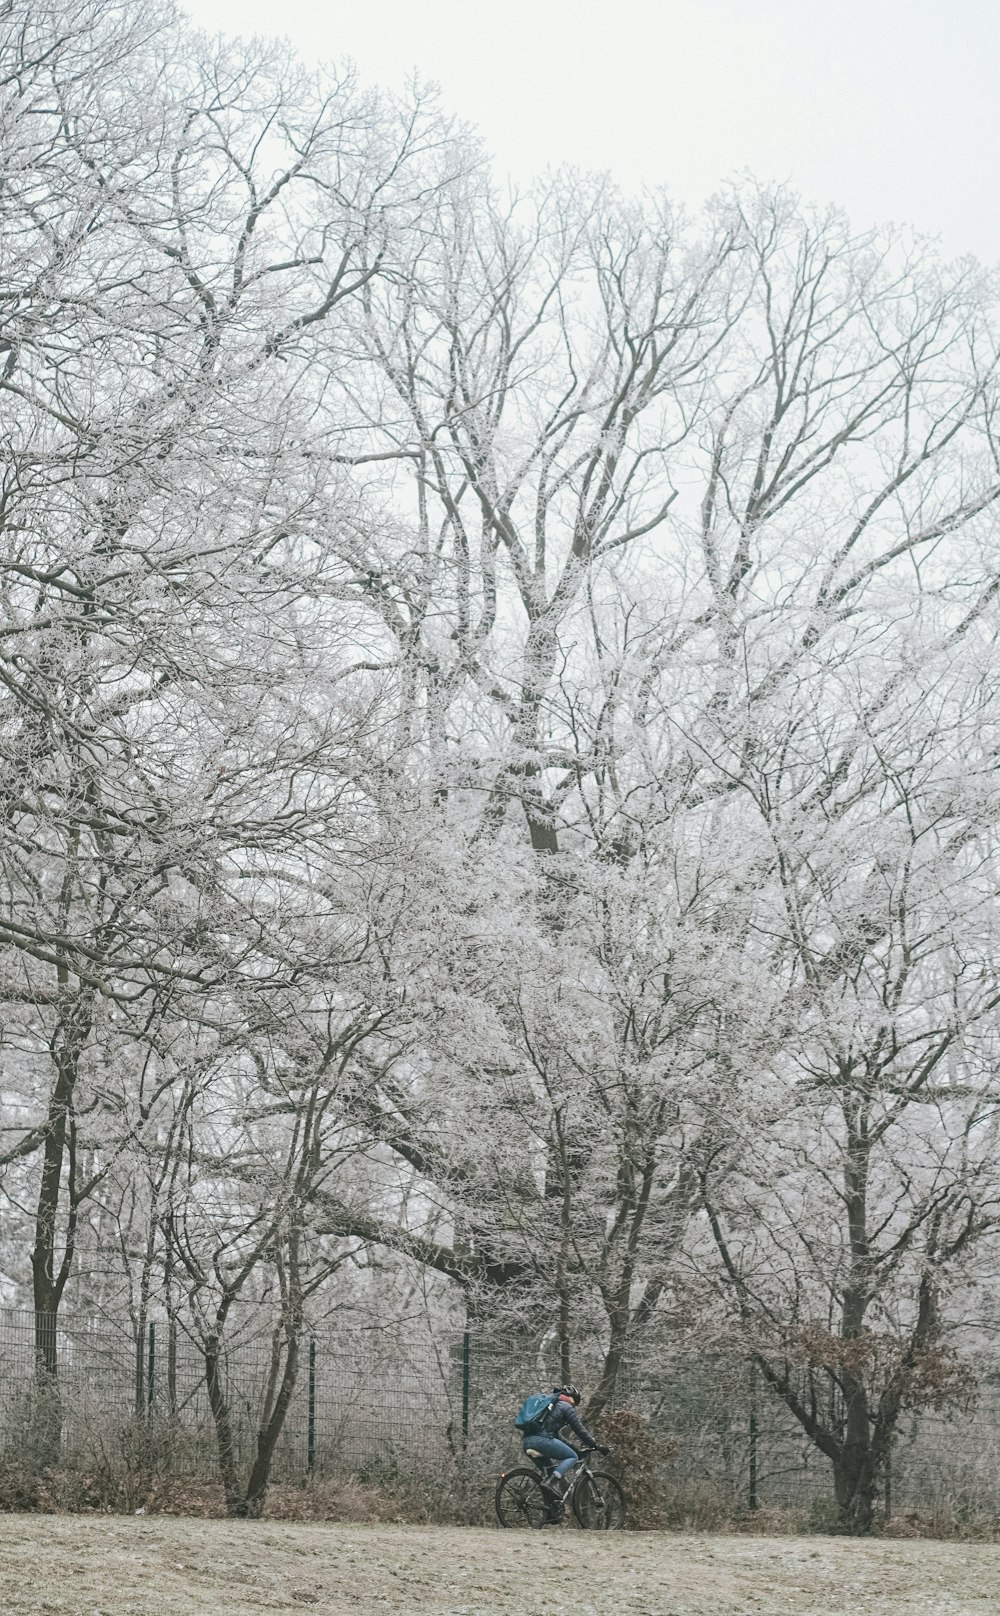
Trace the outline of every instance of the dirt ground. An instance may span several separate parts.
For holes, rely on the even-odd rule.
[[[843,1539],[635,1534],[586,1535],[568,1527],[537,1533],[409,1526],[242,1523],[200,1519],[9,1515],[0,1518],[0,1611],[5,1616],[257,1616],[310,1609],[322,1616],[398,1613],[407,1616],[667,1616],[941,1616],[1000,1616],[1000,1545],[970,1545],[921,1540],[855,1542]]]

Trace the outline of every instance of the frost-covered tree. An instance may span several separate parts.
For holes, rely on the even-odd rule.
[[[44,1364],[54,1370],[54,1322],[74,1261],[82,1208],[145,1123],[132,1086],[181,1014],[196,1028],[211,1018],[214,996],[241,978],[293,982],[309,931],[292,945],[282,929],[283,894],[319,879],[308,850],[340,832],[341,807],[382,724],[371,644],[314,535],[327,524],[363,525],[364,496],[343,488],[329,425],[316,430],[315,336],[373,270],[364,255],[415,202],[409,169],[428,125],[419,105],[404,116],[354,88],[259,53],[213,49],[180,31],[170,7],[8,4],[3,10],[3,169],[3,541],[3,990],[12,1082],[4,1154],[33,1201],[32,1291]]]
[[[600,1345],[602,1404],[629,1354],[690,1305],[689,1270],[834,1465],[844,1517],[861,1526],[897,1411],[937,1364],[953,1292],[993,1234],[989,1100],[996,853],[993,841],[997,327],[994,285],[970,262],[946,267],[922,246],[749,186],[724,193],[693,223],[658,196],[629,202],[606,183],[562,174],[518,198],[500,197],[477,148],[418,92],[398,103],[262,45],[214,45],[186,30],[169,5],[8,0],[0,6],[0,570],[0,1000],[3,1008],[5,1272],[35,1304],[41,1365],[55,1369],[55,1321],[65,1297],[130,1313],[137,1344],[154,1307],[201,1342],[208,1373],[249,1319],[276,1347],[256,1481],[228,1472],[230,1501],[258,1503],[308,1312],[333,1307],[347,1251],[434,1278],[434,1306],[557,1338],[567,1374],[583,1337]],[[224,1385],[214,1404],[226,1459]]]
[[[992,753],[998,714],[990,683],[971,674],[966,645],[948,632],[935,650],[928,635],[918,668],[881,637],[882,680],[893,685],[892,703],[857,702],[840,680],[831,679],[823,706],[800,718],[795,745],[756,761],[769,790],[762,811],[775,856],[758,917],[775,975],[783,981],[787,1029],[779,1059],[749,1077],[715,1154],[703,1163],[702,1200],[720,1262],[719,1284],[764,1377],[833,1465],[838,1506],[852,1530],[870,1528],[878,1480],[903,1408],[962,1400],[970,1386],[953,1349],[957,1293],[994,1249],[1000,1222],[1000,1181],[996,1169],[995,1025],[998,930],[991,874],[996,860]],[[842,763],[819,798],[823,754]]]

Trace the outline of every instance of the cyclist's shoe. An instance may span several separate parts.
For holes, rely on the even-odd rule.
[[[565,1518],[565,1507],[562,1492],[558,1485],[547,1482],[542,1484],[545,1497],[545,1524],[557,1524]]]

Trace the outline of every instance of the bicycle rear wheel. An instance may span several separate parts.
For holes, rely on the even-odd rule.
[[[495,1505],[498,1521],[502,1527],[539,1529],[545,1525],[547,1516],[546,1497],[541,1483],[535,1471],[521,1468],[502,1475],[497,1486],[495,1496]]]
[[[585,1529],[602,1530],[620,1529],[625,1522],[626,1506],[623,1492],[617,1481],[607,1473],[591,1472],[580,1478],[573,1492],[572,1501],[573,1512],[580,1526]]]

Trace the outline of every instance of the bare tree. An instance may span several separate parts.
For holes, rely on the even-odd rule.
[[[392,386],[373,394],[364,457],[389,466],[396,499],[413,467],[419,540],[403,558],[389,546],[369,563],[368,590],[426,694],[423,769],[452,833],[481,835],[509,795],[525,797],[532,848],[550,855],[541,885],[521,889],[553,934],[516,1054],[509,1033],[523,1002],[497,970],[482,1015],[508,1015],[508,1036],[481,1054],[494,1086],[516,1070],[534,1122],[513,1154],[502,1106],[481,1109],[478,1156],[498,1150],[493,1175],[426,1142],[434,1100],[408,1092],[396,1069],[371,1126],[474,1226],[482,1267],[515,1293],[540,1273],[567,1320],[568,1266],[599,1276],[615,1363],[632,1326],[671,1286],[641,1273],[668,1269],[639,1247],[658,1173],[677,1199],[658,1236],[666,1260],[690,1211],[698,1160],[720,1170],[736,1071],[806,1036],[796,1003],[774,1004],[756,891],[780,879],[781,862],[768,829],[791,790],[789,845],[833,817],[847,825],[855,799],[889,788],[888,743],[907,666],[945,637],[960,665],[995,592],[982,544],[998,490],[993,432],[996,357],[984,285],[972,267],[945,272],[901,241],[851,237],[838,217],[810,218],[786,196],[749,193],[722,200],[708,245],[663,248],[609,245],[637,221],[609,200],[580,223],[565,198],[544,197],[535,218],[559,220],[536,237],[470,198],[393,278],[364,290],[366,355]],[[574,1196],[564,1128],[575,1107],[592,1153],[602,1126],[617,1140],[615,1187]],[[578,985],[590,968],[594,1011],[613,1052],[597,1065],[573,1057]],[[467,1253],[419,1246],[412,1233],[371,1219],[357,1225],[468,1281]],[[592,463],[581,444],[597,417],[617,445],[607,464],[608,526],[585,503],[611,439]],[[607,1109],[598,1072],[644,1073],[623,1113]],[[668,1148],[658,1131],[693,1063],[702,1081],[684,1085],[687,1120]],[[686,1001],[673,999],[671,933],[687,925]],[[619,1249],[581,1257],[587,1218],[613,1230]],[[593,894],[590,967],[582,965],[579,893]],[[661,953],[638,947],[649,913],[659,915]],[[543,1002],[573,1002],[575,1015],[542,1027]],[[671,300],[636,320],[642,297],[661,297],[672,267]],[[613,923],[612,871],[632,893]],[[533,1181],[529,1134],[549,1159]],[[533,1260],[518,1240],[545,1230]],[[721,938],[737,963],[720,979]],[[454,1083],[476,1081],[459,1061]],[[480,794],[486,818],[467,811]]]
[[[351,621],[338,624],[346,655],[329,658],[329,609],[341,594],[309,532],[339,510],[361,521],[360,500],[343,496],[322,434],[307,443],[315,403],[310,338],[374,270],[362,257],[413,197],[407,171],[420,142],[421,108],[405,118],[342,82],[322,82],[284,61],[226,51],[194,58],[171,13],[132,7],[4,8],[6,70],[4,236],[11,290],[5,304],[3,391],[9,418],[0,509],[4,536],[5,922],[7,998],[16,1005],[28,1094],[5,1154],[21,1167],[40,1155],[32,1268],[41,1361],[53,1373],[55,1319],[73,1264],[80,1206],[96,1183],[80,1173],[81,1079],[118,1006],[131,1035],[183,989],[190,1009],[242,970],[260,969],[263,873],[327,828],[344,787],[343,736],[373,711],[351,668]]]
[[[948,1343],[948,1302],[1000,1226],[992,1021],[996,1007],[996,917],[985,873],[994,859],[991,767],[982,743],[990,707],[952,639],[917,670],[895,669],[893,707],[814,712],[811,736],[757,764],[768,787],[764,817],[776,856],[758,923],[768,936],[771,967],[786,982],[787,1032],[766,1080],[752,1073],[728,1131],[702,1165],[702,1198],[721,1265],[721,1283],[760,1371],[832,1464],[838,1505],[850,1530],[870,1530],[878,1482],[903,1408],[967,1397],[971,1381]],[[823,756],[838,755],[835,737],[851,729],[850,756],[830,789],[817,792]]]

